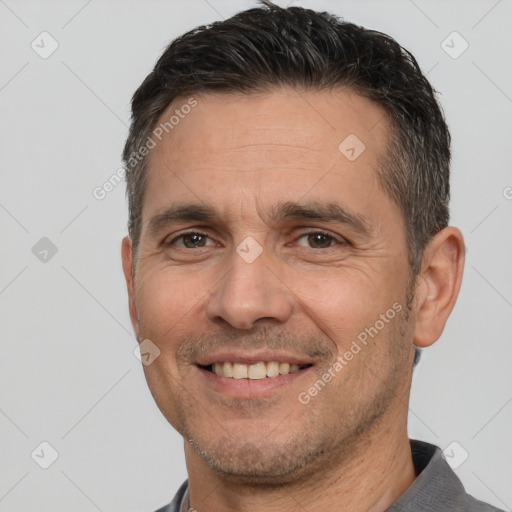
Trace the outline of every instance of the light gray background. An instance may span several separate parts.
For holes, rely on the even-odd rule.
[[[136,346],[128,316],[125,287],[120,264],[120,240],[125,233],[127,213],[123,183],[98,201],[92,193],[121,167],[120,154],[127,131],[129,99],[168,42],[191,27],[225,18],[256,3],[242,0],[137,1],[28,1],[0,0],[0,173],[0,227],[1,231],[0,274],[1,355],[0,362],[0,511],[151,511],[169,501],[186,476],[181,438],[169,426],[150,397],[140,364],[131,352]],[[414,53],[440,93],[453,138],[452,223],[463,230],[468,250],[464,281],[458,303],[439,342],[425,352],[414,378],[409,424],[411,437],[428,440],[444,448],[456,441],[448,453],[458,461],[469,455],[456,471],[471,494],[509,511],[512,506],[512,371],[512,198],[511,150],[512,144],[512,82],[510,60],[512,45],[512,5],[510,1],[296,1],[293,3],[333,11],[352,21],[389,33]],[[30,46],[43,30],[49,32],[60,47],[44,60]],[[42,469],[30,455],[45,440],[60,454],[48,469]],[[470,45],[456,60],[446,53],[441,43],[456,30]],[[43,263],[31,249],[43,237],[48,237],[59,251]],[[41,463],[52,454],[44,446],[33,457]],[[462,48],[461,38],[446,41],[452,53]]]

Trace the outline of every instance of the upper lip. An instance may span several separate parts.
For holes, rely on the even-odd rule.
[[[244,352],[232,350],[226,350],[213,353],[202,353],[195,363],[200,366],[206,366],[218,363],[228,362],[251,365],[260,362],[267,362],[276,361],[282,363],[286,363],[302,365],[314,364],[314,362],[310,357],[279,351],[267,351]]]

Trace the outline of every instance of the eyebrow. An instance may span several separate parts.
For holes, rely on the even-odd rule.
[[[164,228],[171,224],[182,221],[189,221],[206,222],[218,217],[216,211],[211,207],[201,204],[177,204],[169,207],[151,218],[148,225],[148,231],[151,236],[155,236]]]
[[[365,216],[351,211],[340,204],[331,202],[327,203],[322,203],[314,202],[302,204],[291,202],[287,202],[276,205],[272,209],[272,217],[279,220],[318,220],[324,222],[334,222],[347,225],[357,232],[365,236],[370,236],[372,230],[369,222]]]
[[[323,222],[334,222],[347,225],[355,231],[365,236],[370,236],[372,231],[369,223],[365,216],[351,211],[337,203],[327,203],[311,202],[307,203],[283,202],[272,206],[266,216],[272,221],[276,222],[289,221],[317,220]],[[164,228],[177,222],[219,222],[221,217],[215,208],[204,204],[187,203],[172,205],[151,218],[148,225],[149,235],[154,237]]]

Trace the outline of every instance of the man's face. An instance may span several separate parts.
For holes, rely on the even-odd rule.
[[[152,150],[144,200],[143,223],[133,285],[130,289],[132,319],[140,341],[148,339],[160,349],[160,356],[144,369],[153,396],[166,418],[185,437],[189,455],[228,476],[277,483],[353,452],[373,429],[400,428],[405,424],[413,354],[411,323],[405,319],[409,270],[404,221],[397,206],[379,186],[376,169],[386,149],[387,122],[382,109],[370,101],[347,91],[299,93],[286,89],[258,95],[196,95],[198,103]],[[161,119],[164,123],[188,98],[176,99]]]

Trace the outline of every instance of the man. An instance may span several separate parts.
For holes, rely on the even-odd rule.
[[[483,511],[498,510],[469,496],[436,447],[407,437],[407,412],[412,372],[419,348],[431,346],[440,336],[460,290],[464,263],[464,243],[461,231],[448,225],[450,136],[432,89],[411,55],[388,36],[344,22],[331,15],[295,7],[282,9],[264,0],[262,7],[245,11],[225,21],[195,29],[172,42],[133,97],[132,124],[124,152],[130,213],[129,236],[122,243],[123,266],[128,288],[130,313],[135,333],[148,358],[143,370],[160,411],[184,438],[188,480],[164,511],[301,511],[326,510],[363,511]]]

